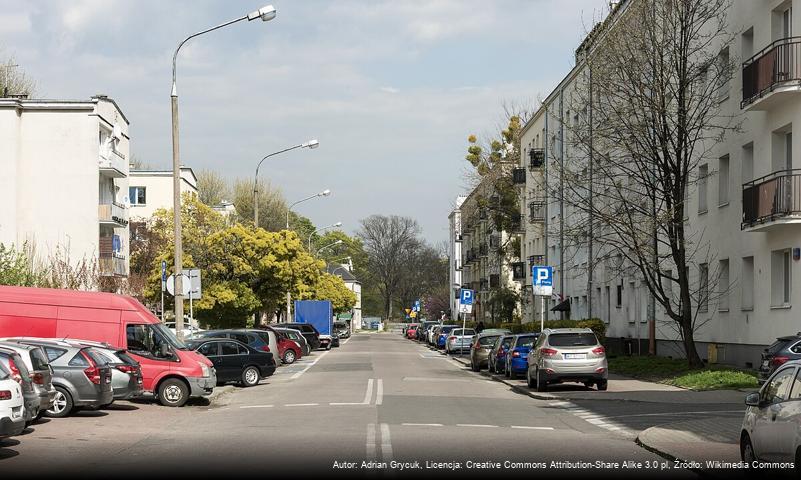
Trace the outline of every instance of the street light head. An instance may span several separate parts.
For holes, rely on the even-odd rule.
[[[263,7],[256,11],[249,13],[247,17],[249,21],[259,18],[263,21],[270,21],[276,17],[276,9],[272,5],[268,5]]]
[[[319,145],[319,141],[316,139],[312,139],[304,144],[303,146],[310,149],[314,149],[318,147]]]
[[[334,224],[333,223],[333,227],[338,227],[342,226],[342,222],[341,221]]]
[[[320,196],[330,196],[331,192],[329,189],[327,189],[317,194]]]

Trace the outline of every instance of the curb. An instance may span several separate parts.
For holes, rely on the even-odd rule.
[[[675,456],[652,445],[650,445],[642,441],[640,437],[650,429],[649,428],[639,433],[634,441],[640,447],[669,461],[674,462],[690,463],[689,461]],[[712,478],[716,479],[721,478],[732,478],[731,473],[742,473],[740,472],[728,472],[728,475],[722,475],[717,473],[713,470],[702,468],[697,468],[689,467],[687,469],[705,478]]]

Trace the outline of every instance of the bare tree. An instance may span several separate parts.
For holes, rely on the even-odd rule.
[[[563,200],[573,212],[567,245],[575,249],[591,241],[596,251],[590,251],[590,268],[602,262],[608,271],[640,279],[660,306],[682,342],[690,367],[703,366],[694,343],[694,332],[713,295],[716,271],[709,270],[713,257],[701,231],[689,227],[686,218],[688,197],[706,177],[700,169],[712,156],[712,150],[726,133],[738,128],[737,119],[721,115],[720,101],[727,88],[734,66],[720,51],[730,39],[726,31],[727,0],[634,0],[627,3],[596,28],[576,53],[583,68],[570,102],[574,117],[562,119],[569,132],[565,142],[579,152],[578,158],[565,158],[555,166],[564,176]]]
[[[210,170],[200,170],[197,175],[197,183],[199,198],[205,204],[212,207],[218,205],[225,200],[231,201],[231,193],[228,181],[224,178],[218,172]]]
[[[259,226],[269,231],[279,231],[285,228],[287,206],[281,191],[270,184],[260,181],[258,186],[259,218]],[[243,222],[253,221],[254,217],[254,184],[252,179],[237,179],[234,183],[232,188],[233,200],[238,215]]]
[[[35,83],[33,79],[29,77],[12,56],[4,60],[0,60],[0,97],[19,95],[24,95],[30,97],[35,96]]]

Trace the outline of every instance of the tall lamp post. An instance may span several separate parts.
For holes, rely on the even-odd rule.
[[[261,164],[268,158],[292,150],[299,148],[305,148],[314,149],[319,146],[318,140],[312,139],[307,142],[290,147],[267,155],[261,159],[257,166],[254,178],[254,188],[253,192],[254,198],[254,225],[258,228],[258,175]]]
[[[289,230],[289,215],[292,208],[296,205],[309,200],[319,197],[324,197],[328,196],[332,193],[328,188],[318,193],[297,201],[293,203],[287,208],[286,219],[286,229]]]
[[[334,224],[317,229],[316,229],[310,233],[308,240],[308,249],[311,254],[311,242],[312,238],[315,233],[330,229],[335,228],[342,226],[342,222],[341,221]]]
[[[175,305],[174,309],[176,325],[176,332],[179,338],[183,338],[183,330],[182,247],[181,204],[180,193],[180,163],[178,109],[178,99],[176,77],[176,68],[177,56],[182,46],[191,39],[196,37],[244,20],[250,21],[260,19],[266,22],[276,17],[276,9],[270,4],[246,15],[223,23],[205,30],[192,34],[179,43],[174,53],[172,61],[171,115],[172,125],[173,186],[174,227],[175,261],[174,273],[175,277]]]
[[[333,242],[322,247],[318,249],[317,250],[315,254],[318,254],[323,250],[343,243],[342,240],[338,240],[334,242]]]

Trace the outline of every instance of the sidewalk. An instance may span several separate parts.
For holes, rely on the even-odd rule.
[[[742,419],[727,417],[709,417],[702,419],[678,422],[652,427],[643,431],[638,435],[637,443],[648,449],[668,458],[690,462],[700,462],[700,469],[707,470],[706,461],[735,462],[740,462],[739,443],[739,436]]]

